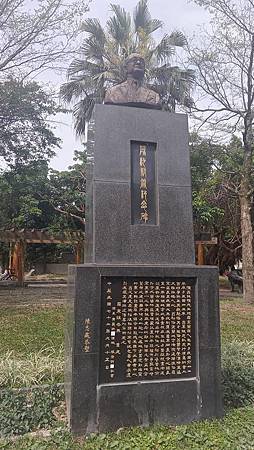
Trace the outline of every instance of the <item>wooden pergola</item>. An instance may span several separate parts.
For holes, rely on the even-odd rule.
[[[218,241],[217,237],[211,237],[208,239],[200,239],[200,237],[196,236],[195,237],[195,245],[197,265],[205,265],[205,249],[210,246],[217,245]]]
[[[84,254],[84,241],[85,237],[84,233],[79,231],[75,232],[71,231],[65,231],[60,234],[51,234],[45,230],[35,230],[37,229],[28,230],[24,229],[20,230],[13,229],[9,230],[0,230],[0,241],[5,242],[10,244],[10,248],[9,267],[17,278],[19,286],[24,284],[24,271],[25,249],[25,244],[69,244],[75,247],[76,264],[79,264],[83,262]]]

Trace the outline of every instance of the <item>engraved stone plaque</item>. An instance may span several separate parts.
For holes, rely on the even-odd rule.
[[[194,292],[195,278],[180,279],[166,278],[158,278],[102,277],[102,322],[100,376],[100,383],[107,383],[172,378],[183,378],[194,377],[196,373],[195,354],[195,297]]]
[[[157,225],[156,193],[156,174],[155,161],[156,143],[144,143],[132,141],[131,144],[131,204],[132,224],[136,224]]]

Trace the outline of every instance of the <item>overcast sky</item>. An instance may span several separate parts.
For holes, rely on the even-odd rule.
[[[163,21],[164,25],[162,33],[171,32],[176,29],[183,31],[187,37],[197,30],[198,26],[207,24],[209,20],[208,13],[201,8],[195,5],[193,1],[183,0],[148,0],[149,9],[153,18],[157,18]],[[73,153],[75,149],[81,149],[80,139],[76,139],[73,129],[71,116],[61,115],[55,119],[62,123],[56,124],[56,134],[63,139],[62,150],[59,150],[57,156],[52,160],[51,165],[54,169],[62,170],[66,169],[72,162]],[[110,3],[119,4],[131,13],[139,0],[92,0],[90,7],[90,11],[87,13],[86,18],[91,17],[97,17],[104,25],[110,14]]]

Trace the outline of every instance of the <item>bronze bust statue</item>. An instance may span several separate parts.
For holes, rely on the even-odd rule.
[[[133,53],[125,60],[125,65],[127,77],[126,81],[107,90],[104,101],[104,104],[114,104],[119,105],[140,107],[157,109],[161,109],[160,97],[156,92],[144,86],[143,81],[145,69],[145,61],[143,57],[137,53]]]

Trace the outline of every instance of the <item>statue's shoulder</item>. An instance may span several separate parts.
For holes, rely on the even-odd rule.
[[[144,91],[149,98],[154,100],[159,101],[160,99],[160,97],[158,93],[152,89],[151,89],[148,87],[143,87]]]
[[[127,82],[125,81],[121,83],[113,86],[110,88],[106,90],[106,93],[104,101],[105,103],[109,102],[116,101],[118,100],[118,96],[123,93],[126,90]]]
[[[155,91],[146,86],[142,86],[140,92],[140,97],[144,103],[151,104],[156,104],[160,105],[161,103],[159,94]]]
[[[124,82],[117,84],[108,89],[107,92],[115,92],[121,90],[127,86],[127,81],[124,81]]]

